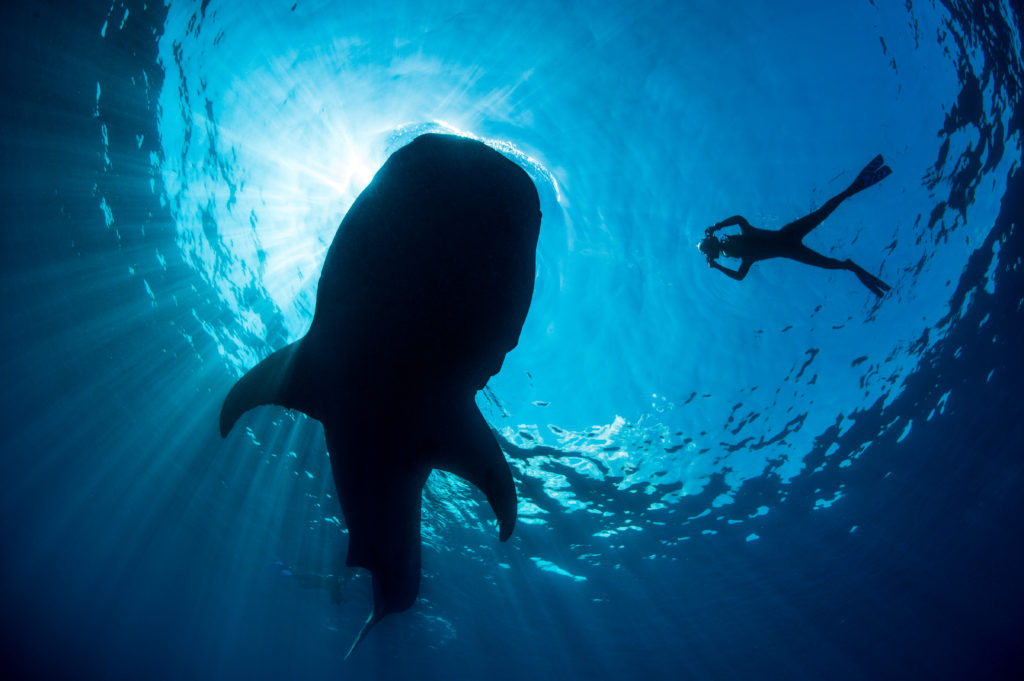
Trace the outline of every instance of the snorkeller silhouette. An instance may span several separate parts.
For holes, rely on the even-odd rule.
[[[739,281],[744,278],[753,264],[760,260],[782,257],[825,269],[841,269],[853,272],[866,287],[877,296],[881,297],[891,287],[849,259],[839,260],[822,255],[803,244],[802,239],[834,211],[841,202],[860,191],[875,184],[891,174],[891,169],[885,165],[882,155],[877,155],[863,170],[848,188],[828,201],[823,206],[806,216],[788,224],[778,230],[766,230],[753,227],[743,216],[733,216],[706,229],[704,238],[698,243],[698,248],[706,257],[708,265]],[[722,255],[741,259],[739,270],[728,269],[715,260]],[[714,234],[717,230],[737,224],[741,230],[740,234],[717,238]]]

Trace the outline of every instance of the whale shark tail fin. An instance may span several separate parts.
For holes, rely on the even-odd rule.
[[[248,410],[260,405],[273,404],[302,411],[315,417],[305,399],[301,400],[294,386],[303,384],[302,379],[296,379],[297,361],[302,341],[297,341],[275,352],[251,369],[232,387],[225,400],[221,410],[219,426],[222,437],[226,437],[237,420]]]
[[[382,615],[378,615],[378,610],[374,608],[356,637],[346,654],[344,659],[347,660],[351,656],[353,652],[362,641],[371,628],[384,616]]]

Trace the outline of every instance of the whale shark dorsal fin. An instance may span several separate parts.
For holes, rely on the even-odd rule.
[[[370,614],[347,652],[344,659],[347,660],[356,648],[361,642],[372,627],[380,620],[382,616],[378,616],[376,607]]]
[[[301,341],[297,341],[275,352],[251,369],[234,385],[225,399],[220,416],[220,434],[225,437],[242,414],[257,406],[271,404],[299,410],[316,417],[311,401],[302,397],[309,393],[307,377],[299,376],[299,359],[301,348]],[[299,391],[296,386],[304,386]]]
[[[518,504],[515,486],[509,466],[495,437],[471,396],[459,404],[452,405],[451,417],[440,421],[433,439],[436,447],[431,463],[433,467],[452,473],[471,483],[484,493],[498,520],[500,541],[505,541],[511,536],[516,521]]]

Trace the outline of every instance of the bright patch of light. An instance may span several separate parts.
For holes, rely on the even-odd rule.
[[[328,35],[318,22],[310,22],[291,45],[252,46],[246,26],[272,19],[243,6],[224,6],[188,42],[161,42],[161,59],[168,76],[160,97],[163,158],[153,163],[163,180],[167,201],[179,232],[178,244],[188,261],[209,281],[247,334],[266,339],[271,321],[279,316],[289,341],[305,332],[314,308],[316,285],[326,252],[345,213],[390,153],[424,132],[449,132],[479,139],[523,165],[540,185],[550,186],[560,198],[557,182],[541,163],[507,141],[472,132],[481,121],[513,120],[515,114],[514,89],[529,76],[522,73],[499,90],[481,92],[480,78],[473,68],[445,63],[396,41],[390,46],[369,45],[359,38]],[[227,329],[213,329],[211,334],[237,368],[244,368],[251,359]],[[174,4],[169,8],[168,35],[186,35],[194,8]],[[219,59],[212,65],[205,56],[215,50]]]

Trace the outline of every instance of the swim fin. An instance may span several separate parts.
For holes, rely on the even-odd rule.
[[[882,297],[884,293],[890,290],[890,286],[878,278],[863,270],[855,271],[855,273],[863,284],[873,293],[878,297]]]
[[[862,190],[875,184],[891,174],[893,170],[884,164],[883,156],[879,154],[862,170],[849,189],[855,192]]]

